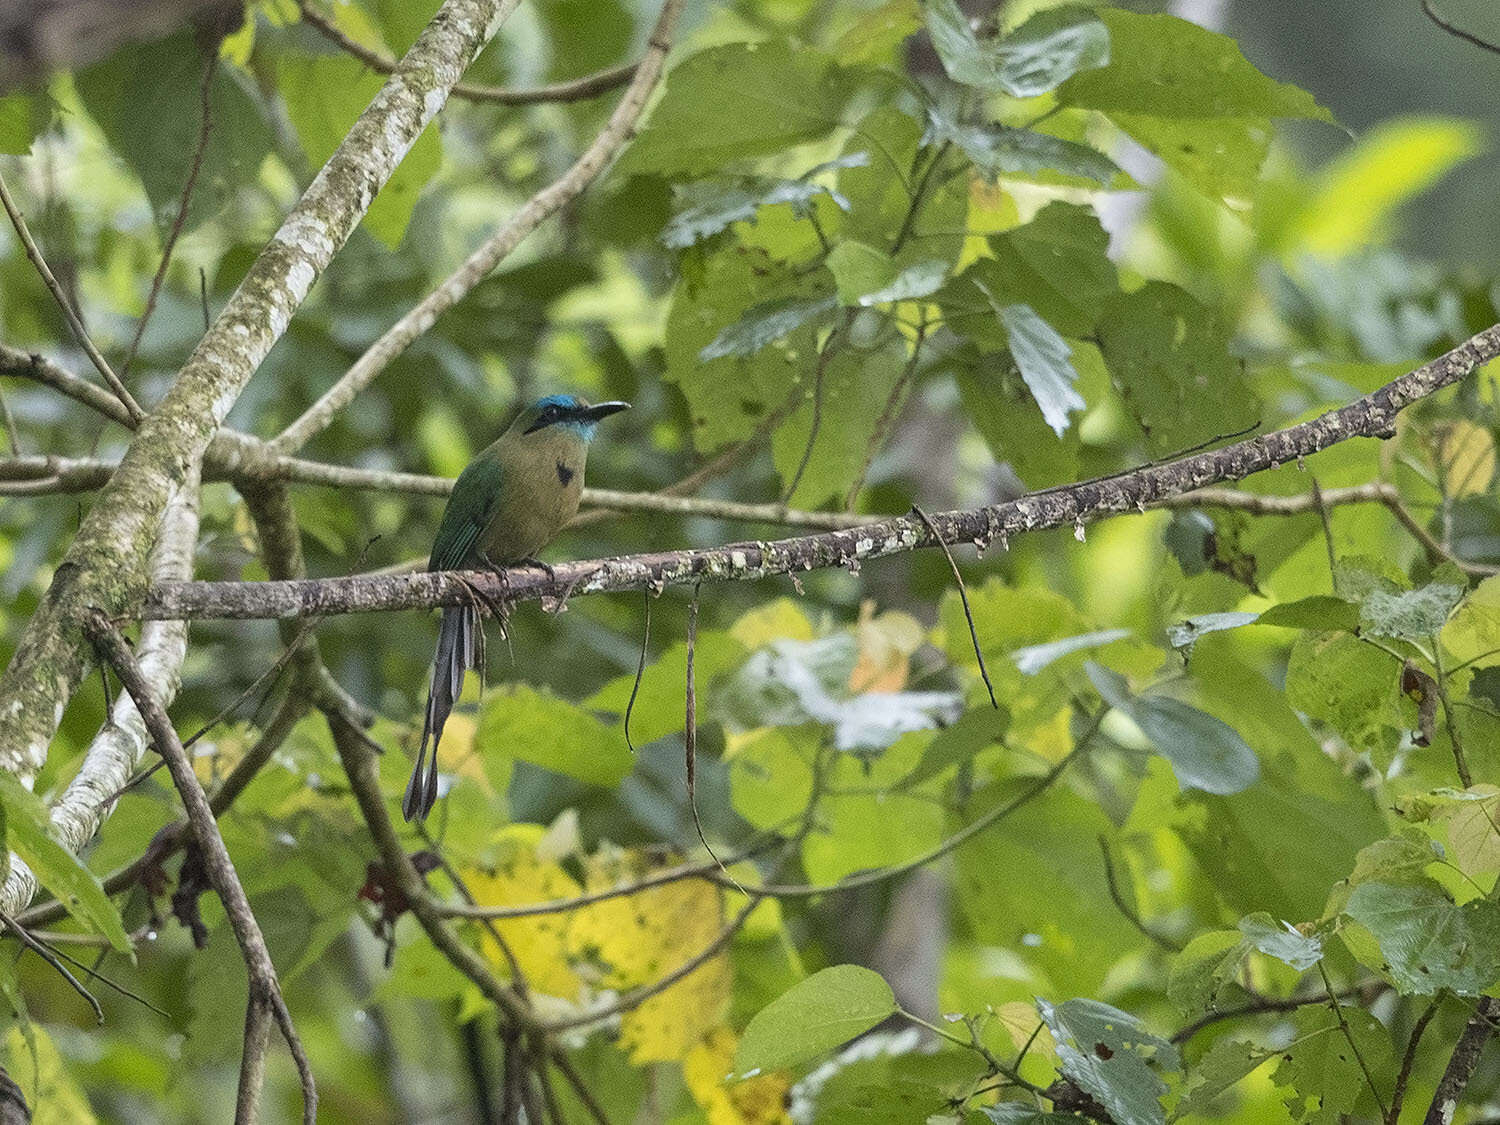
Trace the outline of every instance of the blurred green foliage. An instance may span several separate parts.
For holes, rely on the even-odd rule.
[[[1426,1106],[1475,998],[1499,984],[1500,578],[1479,579],[1500,561],[1494,376],[1484,373],[1407,411],[1390,441],[1358,439],[1245,482],[1246,494],[1282,499],[1383,482],[1399,500],[1266,515],[1209,504],[957,550],[979,646],[1001,707],[992,710],[948,563],[934,551],[766,584],[704,586],[697,643],[697,810],[709,839],[742,883],[781,883],[718,956],[615,1021],[564,1042],[611,1121],[1060,1121],[1034,1093],[1062,1075],[1124,1122],[1377,1120],[1415,1020],[1438,1001],[1410,1072],[1407,1106]],[[591,485],[656,493],[736,445],[744,451],[698,489],[708,497],[878,513],[987,503],[1302,420],[1368,391],[1497,320],[1497,278],[1400,250],[1410,201],[1441,180],[1460,181],[1489,138],[1472,122],[1428,114],[1341,133],[1320,84],[1279,82],[1246,60],[1236,40],[1158,12],[1017,2],[972,23],[952,0],[735,0],[690,9],[663,88],[635,140],[605,177],[417,341],[304,452],[339,465],[453,475],[504,426],[516,402],[559,389],[635,403],[593,450]],[[209,68],[186,33],[0,99],[0,153],[43,249],[107,355],[127,349],[195,150],[204,73],[213,124],[172,270],[129,377],[142,402],[154,401],[287,208],[381,82],[278,0],[263,0]],[[683,778],[686,596],[657,597],[638,691],[641,600],[579,596],[558,613],[517,609],[482,692],[472,680],[442,745],[450,788],[420,848],[435,848],[481,904],[513,907],[609,888],[702,854]],[[488,1120],[500,1082],[495,1012],[408,918],[386,933],[364,889],[373,852],[321,719],[307,717],[221,821],[313,1059],[327,1120]],[[76,906],[64,929],[136,937],[134,957],[101,949],[100,969],[150,1003],[103,991],[104,1027],[37,957],[6,948],[0,984],[14,1017],[3,1060],[43,1120],[223,1121],[232,1114],[244,975],[218,902],[203,897],[204,949],[168,916],[175,868],[109,903],[44,833],[37,799],[0,789],[8,844]],[[249,386],[230,422],[266,438],[281,431],[498,222],[565,168],[609,114],[610,97],[521,109],[454,101],[417,145]],[[710,944],[743,900],[701,877],[574,910],[498,922],[546,1016],[565,1015],[655,981]],[[373,711],[392,808],[416,742],[433,630],[420,616],[367,615],[322,621],[321,648],[339,682]],[[542,0],[522,7],[468,78],[516,86],[572,77],[637,57],[656,14],[644,0]],[[311,574],[338,575],[425,557],[441,506],[436,498],[298,485],[293,495]],[[87,496],[35,496],[0,505],[6,659],[47,587]],[[173,718],[185,732],[212,718],[281,651],[271,623],[197,622]],[[704,517],[625,514],[580,525],[553,550],[578,558],[781,534]],[[126,435],[43,388],[4,381],[24,453],[117,457]],[[88,369],[10,232],[0,233],[0,341]],[[263,579],[252,523],[232,486],[205,486],[199,577]],[[177,807],[160,775],[126,793],[83,862],[100,876],[135,860]],[[328,8],[343,33],[389,55],[407,48],[437,4],[361,0]],[[283,687],[273,684],[194,747],[205,783],[222,778],[256,738]],[[59,793],[106,714],[97,681],[70,706],[35,792]],[[295,1075],[275,1057],[267,1117],[295,1115]],[[1315,168],[1283,139],[1288,118],[1338,150]],[[1500,1071],[1481,1068],[1459,1114],[1500,1093]],[[465,935],[507,976],[493,933],[470,925]]]

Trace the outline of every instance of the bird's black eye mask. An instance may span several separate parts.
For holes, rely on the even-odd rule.
[[[564,420],[567,416],[561,407],[553,405],[547,405],[540,413],[536,421],[524,431],[524,434],[530,434]]]

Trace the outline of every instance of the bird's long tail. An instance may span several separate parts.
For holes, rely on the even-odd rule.
[[[444,726],[462,689],[465,670],[480,667],[483,660],[483,632],[480,610],[474,605],[446,606],[441,619],[420,749],[402,804],[403,815],[407,821],[425,819],[437,797],[438,775],[437,750]],[[427,756],[429,737],[433,745],[430,763]]]

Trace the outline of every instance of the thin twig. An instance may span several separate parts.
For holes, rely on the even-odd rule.
[[[128,374],[155,308],[177,242],[185,225],[191,201],[201,170],[212,128],[211,94],[219,58],[218,42],[208,46],[200,93],[200,128],[192,161],[182,191],[177,212],[164,244],[161,257],[150,287],[146,304],[121,367],[122,378]]]
[[[799,486],[808,467],[821,429],[826,369],[837,349],[840,333],[850,322],[852,316],[831,333],[818,357],[815,367],[812,400],[812,416],[805,445],[797,467],[782,494],[783,502],[789,502]]]
[[[1441,997],[1435,997],[1417,1019],[1411,1030],[1393,1090],[1390,1105],[1385,1118],[1386,1125],[1399,1125],[1400,1115],[1408,1083],[1413,1070],[1420,1041],[1428,1025],[1441,1005]]]
[[[921,521],[941,549],[947,560],[956,583],[971,639],[971,644],[977,660],[979,670],[993,708],[998,711],[999,707],[982,652],[963,577],[951,551],[929,516],[914,504],[911,510]]]
[[[650,590],[643,591],[644,623],[643,633],[638,664],[623,719],[623,732],[627,747],[634,756],[636,752],[630,733],[630,727],[633,710],[642,680],[648,652],[652,610],[652,596]]]
[[[685,730],[684,735],[687,797],[693,823],[700,842],[717,865],[718,869],[742,894],[746,893],[730,873],[707,840],[702,826],[696,801],[696,746],[697,722],[695,668],[695,657],[699,600],[699,587],[695,586],[688,610],[686,644]]]
[[[760,896],[758,890],[749,894],[749,900],[704,948],[673,970],[649,984],[625,993],[609,1004],[577,1014],[541,1023],[542,1030],[550,1034],[590,1025],[602,1020],[630,1011],[693,973],[721,952],[735,936],[759,904]]]
[[[1434,8],[1431,0],[1421,0],[1421,9],[1431,22],[1447,33],[1489,52],[1500,54],[1500,45],[1458,27],[1440,15]]]
[[[103,1010],[98,1000],[73,974],[62,961],[59,955],[35,938],[22,926],[9,916],[0,914],[0,922],[16,936],[22,943],[35,952],[55,970],[91,1007],[95,1015],[97,1024],[103,1025],[105,1021]]]
[[[138,423],[145,415],[121,380],[94,344],[86,329],[39,250],[21,213],[12,199],[3,176],[0,174],[0,202],[9,217],[27,255],[60,308],[76,339],[122,405],[134,424]]]
[[[454,85],[452,96],[475,102],[515,106],[548,103],[569,103],[594,98],[626,84],[633,76],[640,64],[632,63],[612,67],[578,78],[532,88],[505,88],[461,82]],[[302,18],[331,41],[378,73],[393,74],[397,64],[395,60],[358,42],[338,28],[334,21],[316,10],[308,0],[298,0]]]
[[[1325,966],[1320,959],[1317,967],[1325,988],[1327,996],[1339,1026],[1364,1076],[1370,1091],[1375,1100],[1383,1120],[1387,1115],[1387,1108],[1345,1016],[1339,999],[1333,988]]]
[[[101,611],[93,610],[85,620],[85,632],[111,665],[133,700],[160,753],[165,759],[185,808],[192,833],[211,883],[224,907],[246,965],[249,981],[246,1053],[253,1065],[242,1065],[242,1077],[248,1073],[252,1079],[263,1076],[263,1064],[255,1067],[253,1055],[264,1055],[263,1019],[252,1013],[267,1008],[283,1034],[302,1080],[305,1125],[315,1125],[317,1096],[310,1065],[282,998],[276,972],[259,926],[225,846],[207,798],[195,774],[191,760],[120,633]]]
[[[12,454],[17,457],[21,456],[21,447],[18,429],[8,403],[2,393],[0,393],[0,414],[3,418],[5,430]]]
[[[1145,923],[1138,913],[1127,904],[1117,880],[1108,839],[1105,835],[1099,834],[1098,841],[1102,855],[1108,892],[1117,909],[1136,929],[1153,942],[1172,952],[1181,952],[1184,947],[1181,943],[1157,931]]]
[[[596,1125],[611,1125],[608,1116],[563,1048],[553,1045],[550,1049],[552,1059],[569,1083],[578,1099],[592,1118]]]
[[[632,134],[662,71],[673,29],[685,0],[665,0],[646,51],[627,88],[603,130],[560,179],[533,195],[451,274],[380,337],[331,388],[270,443],[277,453],[293,453],[330,424],[334,416],[445,312],[465,296],[543,222],[577,197],[600,174]]]

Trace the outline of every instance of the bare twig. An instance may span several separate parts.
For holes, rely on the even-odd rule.
[[[1326,968],[1320,959],[1316,966],[1325,988],[1326,995],[1342,1033],[1348,1044],[1364,1076],[1371,1094],[1380,1110],[1382,1120],[1387,1114],[1386,1105],[1377,1087],[1371,1071],[1343,1013],[1343,1008],[1339,998],[1334,989]]]
[[[138,423],[145,415],[121,380],[94,344],[77,312],[72,306],[38,248],[22,215],[11,197],[3,176],[0,174],[0,204],[6,212],[28,257],[55,299],[76,339],[132,420]]]
[[[566,103],[594,98],[626,84],[636,72],[639,64],[631,63],[612,67],[578,78],[532,88],[506,88],[460,82],[453,87],[452,96],[474,102],[515,106],[548,103]],[[395,69],[396,60],[358,42],[338,28],[334,21],[317,10],[309,0],[298,0],[303,19],[331,41],[378,73],[389,74]]]
[[[1115,906],[1130,924],[1151,941],[1171,952],[1181,952],[1184,947],[1181,943],[1159,932],[1147,924],[1140,916],[1126,901],[1118,883],[1108,839],[1101,833],[1097,840],[1101,850],[1108,892]]]
[[[623,732],[627,747],[634,756],[636,751],[631,738],[630,729],[632,714],[642,680],[649,647],[652,601],[652,593],[648,590],[643,593],[644,619],[644,626],[638,665],[623,718]]]
[[[1077,525],[1113,513],[1140,510],[1160,500],[1292,462],[1356,436],[1379,436],[1392,432],[1396,416],[1407,406],[1462,378],[1500,353],[1500,324],[1368,395],[1306,422],[1168,462],[1097,480],[1052,489],[991,507],[936,514],[930,519],[945,542],[989,540],[1041,529]],[[586,594],[711,580],[751,580],[817,568],[836,567],[938,545],[932,533],[913,515],[846,530],[779,541],[556,564],[553,577],[522,567],[505,576],[507,596],[518,600]],[[147,594],[145,617],[282,617],[461,604],[467,584],[498,595],[502,580],[495,574],[438,572],[288,583],[189,583],[157,586]]]
[[[0,415],[3,415],[3,419],[5,430],[12,454],[18,458],[21,454],[21,446],[19,434],[16,423],[9,406],[3,395],[0,393]]]
[[[1489,52],[1500,54],[1500,45],[1458,27],[1439,14],[1433,5],[1432,0],[1421,0],[1421,9],[1431,22],[1447,33]]]
[[[59,365],[37,354],[29,353],[0,344],[0,375],[27,378],[50,387],[129,429],[135,429],[136,420],[126,409],[121,401],[107,390],[66,370]],[[89,487],[97,487],[106,479],[113,466],[109,466],[108,470]]]
[[[111,665],[133,699],[159,751],[167,762],[186,811],[191,831],[210,880],[225,909],[249,975],[249,996],[242,1080],[257,1083],[263,1077],[266,1042],[265,1014],[274,1018],[296,1062],[303,1089],[305,1123],[315,1124],[317,1096],[310,1065],[290,1018],[264,938],[217,827],[213,812],[193,769],[192,762],[123,637],[103,613],[95,609],[86,618],[85,631]],[[237,1121],[254,1121],[256,1100],[241,1086]]]
[[[722,874],[744,894],[743,889],[728,871],[707,840],[702,825],[696,801],[696,745],[697,723],[695,660],[699,598],[699,587],[695,586],[688,610],[686,648],[685,728],[684,732],[686,788],[691,817],[699,840]]]
[[[1417,1019],[1410,1032],[1385,1119],[1386,1125],[1398,1125],[1406,1091],[1415,1063],[1418,1048],[1426,1028],[1441,1006],[1441,997],[1435,997]]]
[[[276,453],[293,453],[330,424],[333,416],[452,306],[464,297],[546,219],[577,197],[611,161],[631,135],[662,72],[671,36],[684,0],[665,0],[647,50],[631,81],[603,130],[560,179],[531,197],[452,274],[386,331],[326,393],[270,443]]]
[[[987,691],[993,709],[999,709],[993,686],[988,673],[967,594],[966,585],[955,559],[939,531],[924,511],[913,504],[912,512],[920,519],[947,559],[958,590],[971,639],[971,643],[982,679]]]
[[[71,988],[88,1003],[95,1015],[97,1024],[101,1025],[105,1022],[103,1010],[97,999],[93,995],[73,974],[57,955],[12,918],[7,915],[0,914],[0,922],[25,945],[36,953],[64,978]]]
[[[216,40],[207,49],[200,94],[200,128],[193,156],[180,198],[177,212],[164,243],[161,257],[149,289],[146,303],[121,367],[122,377],[129,372],[157,303],[175,247],[185,225],[191,201],[201,170],[212,128],[212,114],[211,95],[219,58],[218,44]]]

